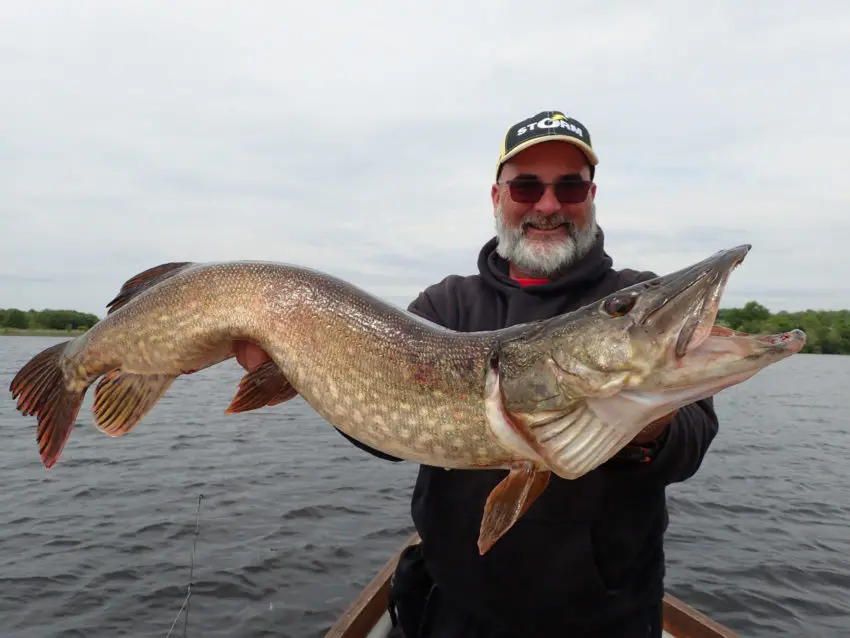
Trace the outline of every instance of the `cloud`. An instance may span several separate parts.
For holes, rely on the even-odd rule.
[[[510,123],[544,109],[560,108],[587,124],[602,161],[597,172],[599,217],[616,265],[666,272],[733,244],[751,242],[755,248],[729,284],[727,304],[758,298],[772,308],[847,307],[850,301],[844,245],[850,240],[850,189],[844,180],[850,137],[850,88],[840,72],[849,56],[850,7],[836,0],[798,10],[798,4],[594,3],[403,3],[383,2],[232,5],[225,2],[19,3],[0,12],[0,73],[5,81],[0,105],[0,287],[0,306],[74,308],[99,313],[124,280],[153,264],[171,260],[256,258],[302,263],[342,276],[401,305],[451,272],[473,273],[479,247],[493,234],[489,189],[501,138]]]
[[[51,281],[51,279],[46,277],[34,277],[15,275],[17,274],[0,273],[0,283],[18,284],[42,283]]]

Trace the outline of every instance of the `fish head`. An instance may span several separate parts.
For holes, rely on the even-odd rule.
[[[629,439],[649,423],[685,405],[710,396],[727,387],[742,382],[764,368],[799,351],[805,343],[805,334],[798,330],[776,335],[749,335],[715,326],[721,298],[730,275],[749,253],[750,244],[721,251],[678,271],[629,286],[572,312],[520,329],[501,345],[499,371],[503,407],[515,422],[525,428],[555,427],[578,419],[616,430]]]
[[[718,252],[701,261],[672,273],[635,284],[582,308],[574,325],[566,318],[561,340],[554,339],[551,344],[552,361],[560,377],[559,386],[570,395],[600,398],[628,391],[662,393],[673,403],[690,402],[712,395],[721,389],[742,381],[769,365],[800,351],[805,343],[805,334],[800,330],[774,335],[751,335],[726,329],[715,325],[723,293],[733,270],[743,262],[752,246],[746,244]]]

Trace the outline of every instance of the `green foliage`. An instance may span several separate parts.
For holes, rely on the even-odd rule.
[[[6,327],[18,329],[26,329],[29,324],[29,319],[26,313],[18,309],[11,309],[5,313],[4,322],[4,326]]]
[[[741,308],[722,308],[718,315],[718,323],[732,329],[750,333],[777,333],[799,328],[807,333],[807,343],[801,352],[825,354],[850,354],[850,310],[825,311],[821,310],[807,310],[792,312],[781,311],[773,315],[767,308],[755,301],[750,301]]]
[[[24,311],[13,308],[11,309],[0,309],[0,328],[39,330],[86,330],[99,321],[99,317],[90,313],[83,313],[72,310],[53,309],[33,310]]]
[[[807,310],[792,312],[783,311],[773,314],[763,305],[755,301],[750,301],[740,308],[721,308],[718,315],[718,323],[733,329],[751,333],[777,333],[799,328],[807,333],[807,343],[802,352],[826,354],[850,354],[850,310],[825,311],[819,310]],[[0,329],[39,330],[86,330],[99,321],[97,315],[70,310],[54,309],[33,310],[0,309]]]

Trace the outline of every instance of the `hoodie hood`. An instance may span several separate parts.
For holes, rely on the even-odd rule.
[[[538,284],[524,288],[524,292],[534,295],[548,296],[578,289],[584,289],[598,281],[610,271],[613,265],[613,260],[604,250],[604,234],[601,228],[598,228],[595,242],[585,256],[564,271],[556,274],[546,283]],[[502,293],[521,288],[520,284],[509,276],[509,263],[496,252],[498,240],[494,235],[481,249],[478,259],[478,270],[484,282]]]

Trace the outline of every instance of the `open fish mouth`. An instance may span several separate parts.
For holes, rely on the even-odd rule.
[[[716,254],[691,268],[680,271],[680,283],[671,282],[672,294],[658,296],[655,306],[647,314],[643,323],[651,323],[666,312],[670,318],[661,318],[658,328],[672,328],[679,321],[678,330],[670,330],[666,355],[658,368],[658,374],[648,376],[640,385],[648,389],[659,389],[669,392],[688,388],[692,390],[689,400],[695,401],[745,379],[772,363],[800,351],[805,344],[806,336],[800,329],[774,334],[750,334],[720,326],[716,323],[722,297],[732,272],[743,262],[752,246],[746,244]]]
[[[731,274],[744,260],[751,249],[751,245],[745,244],[715,254],[689,267],[644,284],[650,290],[644,307],[640,309],[636,321],[639,326],[657,331],[672,348],[671,354],[678,358],[684,357],[688,351],[698,348],[709,336],[718,314],[721,300]]]
[[[657,320],[661,326],[672,328],[677,319],[681,326],[669,334],[666,345],[650,374],[639,376],[625,385],[618,394],[587,398],[586,407],[606,426],[633,436],[645,425],[685,406],[710,397],[725,389],[743,382],[773,364],[801,351],[806,342],[806,334],[799,329],[773,334],[752,334],[727,328],[716,324],[721,298],[731,273],[743,260],[750,246],[742,246],[717,255],[705,262],[703,272],[685,274],[687,281],[673,296],[662,296],[654,312],[648,313],[647,322]]]
[[[587,409],[609,430],[626,433],[626,439],[636,435],[643,426],[687,405],[713,396],[725,389],[743,382],[769,366],[800,351],[806,343],[806,333],[797,329],[782,333],[768,335],[743,333],[718,326],[711,326],[707,337],[687,351],[683,356],[637,387],[627,388],[612,396],[588,398],[586,402]]]
[[[806,334],[799,329],[773,334],[751,334],[712,324],[706,332],[706,336],[689,346],[686,353],[680,357],[658,382],[667,392],[692,388],[696,391],[701,386],[713,389],[712,393],[746,379],[768,365],[801,351],[806,342]],[[700,390],[699,395],[706,393]]]
[[[698,349],[714,331],[716,321],[722,296],[732,272],[741,264],[750,247],[747,245],[744,253],[744,247],[740,248],[742,255],[733,257],[732,266],[715,274],[718,280],[709,293],[703,296],[701,306],[696,308],[693,317],[684,323],[677,339],[675,349],[675,355],[682,358],[690,351]],[[729,336],[724,332],[716,332],[720,336]]]
[[[635,379],[616,397],[589,399],[591,409],[604,418],[624,423],[627,410],[633,410],[640,421],[654,420],[690,403],[710,397],[724,389],[744,381],[770,365],[801,351],[807,339],[802,329],[774,334],[751,334],[730,329],[716,324],[722,297],[731,274],[745,259],[752,246],[745,244],[716,254],[692,266],[660,279],[667,292],[656,296],[639,322],[642,327],[654,327],[665,346],[651,373]]]

